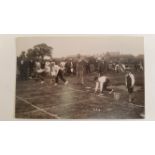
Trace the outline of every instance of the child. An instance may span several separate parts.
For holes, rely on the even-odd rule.
[[[51,78],[51,83],[55,80],[56,74],[55,66],[55,62],[51,62],[50,66]]]
[[[106,76],[102,76],[98,77],[94,77],[96,78],[94,79],[96,83],[95,89],[95,93],[97,93],[98,87],[100,91],[100,94],[103,94],[104,91],[109,91],[109,93],[110,95],[113,91],[113,89],[107,88],[108,85],[110,81]]]
[[[49,77],[51,72],[50,64],[51,66],[51,64],[49,60],[48,59],[45,63],[45,71],[47,76]]]
[[[127,74],[125,76],[125,84],[128,90],[129,96],[129,102],[130,104],[133,100],[133,96],[132,95],[134,88],[135,82],[135,78],[133,74],[128,70],[127,69]]]
[[[68,83],[68,82],[65,78],[64,80],[63,73],[63,69],[64,69],[62,65],[58,66],[59,65],[54,65],[54,67],[53,68],[56,74],[55,81],[55,86],[58,84],[59,78],[65,83],[66,86]]]
[[[41,65],[40,61],[37,60],[35,64],[36,76],[38,78],[41,80],[41,84],[45,83],[44,82],[44,78],[45,72],[44,68],[41,67]]]

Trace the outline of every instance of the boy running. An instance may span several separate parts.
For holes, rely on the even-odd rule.
[[[53,67],[54,70],[56,74],[55,81],[55,87],[58,83],[60,78],[65,84],[66,86],[68,83],[68,82],[63,76],[63,69],[64,69],[62,65],[59,66],[55,64]]]

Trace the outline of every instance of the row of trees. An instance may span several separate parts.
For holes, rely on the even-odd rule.
[[[52,57],[52,53],[53,49],[52,47],[47,45],[48,44],[42,43],[37,45],[36,45],[32,48],[28,49],[28,50],[25,54],[24,50],[19,57],[25,57],[25,56],[29,59],[35,59],[39,57],[41,57],[43,60],[44,56],[48,56]]]
[[[52,58],[53,47],[46,45],[48,44],[43,43],[35,45],[33,48],[27,49],[29,50],[25,53],[26,52],[22,52],[20,56],[21,58],[26,56],[29,59],[34,59],[39,58],[43,59],[45,57],[43,56],[48,56]],[[108,52],[104,54],[103,58],[109,62],[111,61],[116,62],[126,63],[130,63],[143,62],[144,60],[144,55],[140,55],[136,57],[132,55],[128,55],[116,54],[114,55],[109,52]],[[96,60],[95,56],[86,56],[87,60],[89,60],[91,62],[95,62]],[[72,56],[73,59],[77,58],[79,56],[75,55],[77,56]],[[67,58],[66,56],[65,60]]]

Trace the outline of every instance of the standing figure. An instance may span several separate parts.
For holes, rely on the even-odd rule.
[[[115,65],[115,72],[118,73],[119,73],[120,69],[120,67],[118,63]]]
[[[91,73],[90,66],[90,64],[88,60],[86,63],[86,72],[87,74]]]
[[[28,80],[29,72],[29,64],[27,56],[24,62],[24,79],[27,80]]]
[[[70,67],[70,69],[72,76],[74,72],[73,63],[72,59],[71,58]]]
[[[80,55],[78,58],[77,67],[76,65],[77,76],[80,82],[80,84],[82,84],[83,86],[84,82],[84,75],[85,67],[85,63],[83,59],[82,59]]]
[[[38,59],[35,63],[35,64],[36,78],[40,80],[41,80],[41,84],[45,83],[44,82],[45,70],[43,66],[42,64],[41,66],[41,63]]]
[[[28,76],[28,69],[29,65],[28,67],[28,62],[26,58],[21,58],[19,63],[20,77],[21,80],[27,80]]]
[[[50,68],[51,64],[49,60],[46,60],[45,65],[45,71],[47,76],[50,77],[51,73],[51,66]]]
[[[74,66],[73,61],[71,58],[70,61],[69,59],[65,65],[66,71],[66,72],[68,76],[71,75],[73,75],[74,71],[74,67],[73,64]]]
[[[63,59],[60,63],[60,65],[62,68],[64,74],[66,74],[66,61],[64,60]]]
[[[143,71],[143,69],[144,71],[143,66],[141,61],[139,64],[140,71]]]
[[[130,72],[132,71],[127,70],[127,74],[125,76],[125,84],[127,88],[129,96],[129,102],[130,104],[133,100],[133,94],[132,96],[134,89],[135,82],[135,78],[134,75]]]
[[[99,76],[102,76],[106,74],[107,72],[107,67],[108,69],[107,63],[104,59],[102,60],[100,60],[98,66]]]
[[[33,77],[35,64],[33,59],[30,59],[29,62],[29,78],[32,78]]]
[[[57,72],[56,74],[55,63],[56,62],[51,62],[50,66],[51,76],[51,83],[55,80],[56,76]]]
[[[19,61],[19,68],[20,76],[20,80],[24,80],[24,60],[20,58]]]

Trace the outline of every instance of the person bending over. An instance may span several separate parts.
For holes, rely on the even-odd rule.
[[[110,95],[113,91],[113,89],[107,88],[109,84],[110,80],[105,76],[101,76],[99,77],[95,77],[94,79],[96,83],[95,90],[95,92],[96,94],[99,88],[100,94],[103,94],[105,92],[103,91],[108,91]]]

